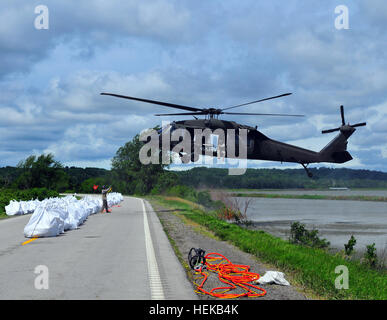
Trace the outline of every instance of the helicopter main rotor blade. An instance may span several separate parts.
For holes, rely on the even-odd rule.
[[[284,114],[276,114],[258,113],[240,113],[226,112],[222,112],[222,114],[235,115],[251,115],[268,116],[281,116],[298,117],[304,117],[304,115],[300,115]]]
[[[286,93],[276,96],[267,98],[254,101],[238,105],[225,108],[221,109],[224,110],[222,111],[243,106],[256,103],[265,101],[282,97],[287,96],[293,94],[291,93]]]
[[[205,115],[208,113],[200,112],[193,112],[191,113],[176,113],[160,114],[155,114],[155,116],[172,116],[189,115],[194,115],[192,116],[201,115]]]
[[[164,102],[152,100],[145,99],[132,97],[128,96],[121,95],[110,93],[101,93],[101,95],[107,95],[120,98],[138,101],[148,103],[160,105],[175,108],[190,111],[202,111],[202,109],[196,108],[180,105]]]

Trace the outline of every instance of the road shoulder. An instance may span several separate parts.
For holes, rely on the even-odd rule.
[[[238,264],[249,265],[252,272],[256,272],[263,276],[267,270],[273,270],[261,263],[253,256],[240,250],[231,244],[218,239],[202,227],[183,220],[172,210],[163,207],[155,201],[150,200],[151,204],[159,219],[173,247],[178,258],[185,269],[188,278],[192,285],[193,292],[195,288],[193,281],[193,273],[189,268],[187,262],[187,257],[188,253],[191,248],[202,248],[206,253],[215,252],[221,253],[225,256],[233,263]],[[265,289],[267,293],[264,297],[248,298],[246,299],[283,300],[306,300],[305,295],[297,290],[294,286],[262,285],[261,287]],[[222,285],[215,276],[210,276],[206,284],[209,289]],[[205,300],[214,298],[208,295],[198,294],[198,298]]]

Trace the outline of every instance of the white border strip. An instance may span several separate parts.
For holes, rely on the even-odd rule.
[[[149,280],[151,292],[151,300],[164,300],[165,298],[162,285],[157,263],[153,245],[150,231],[148,222],[147,213],[145,207],[144,200],[141,198],[143,210],[145,239],[146,253],[148,265],[148,270]]]

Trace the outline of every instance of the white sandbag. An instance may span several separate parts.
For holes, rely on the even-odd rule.
[[[96,213],[97,213],[101,212],[103,205],[102,199],[98,197],[99,198],[95,197],[94,198],[93,197],[96,208]]]
[[[32,215],[29,221],[24,229],[24,233],[25,237],[51,237],[56,236],[64,232],[64,221],[63,217],[67,215],[61,208],[56,206],[52,203],[47,203],[39,206]]]
[[[20,215],[24,213],[23,212],[20,202],[13,200],[11,200],[8,206],[5,206],[6,214],[10,216],[16,215]]]
[[[284,274],[284,273],[276,271],[267,271],[264,276],[260,277],[256,282],[256,283],[261,284],[272,284],[272,283],[281,285],[288,286],[290,285],[288,281],[285,279]]]
[[[28,214],[33,212],[33,210],[31,208],[30,202],[28,201],[20,201],[20,205],[22,210],[22,214]]]
[[[84,212],[84,220],[86,220],[89,215],[92,214],[92,209],[87,202],[82,199],[82,200],[79,201],[79,203],[81,206]]]
[[[73,213],[71,210],[72,206],[68,206],[67,208],[66,206],[67,213],[68,211],[68,216],[64,223],[64,231],[71,230],[77,229],[79,224],[77,219],[76,218],[72,213]]]
[[[32,200],[28,201],[29,205],[29,212],[27,213],[32,213],[36,210],[37,206],[39,206],[41,202],[37,199],[36,200]]]
[[[76,228],[82,224],[84,222],[85,218],[85,212],[82,206],[77,202],[73,202],[72,204],[68,206],[68,211],[70,219],[72,219],[76,225]]]
[[[89,214],[89,211],[87,207],[84,202],[80,200],[75,204],[77,205],[79,209],[81,214],[80,221],[81,225],[86,220]]]
[[[79,218],[80,216],[76,211],[72,210],[72,209],[77,201],[76,197],[71,196],[67,196],[63,198],[62,199],[63,205],[65,210],[67,211],[68,215],[65,221],[65,230],[69,230],[76,229],[79,224]]]
[[[121,193],[117,193],[113,192],[107,195],[107,199],[108,205],[110,208],[111,206],[119,204],[122,200],[123,202],[123,197]]]
[[[90,210],[89,214],[96,214],[98,211],[98,207],[99,207],[97,202],[95,198],[96,197],[92,197],[86,196],[83,200],[85,207],[87,207],[88,210]]]

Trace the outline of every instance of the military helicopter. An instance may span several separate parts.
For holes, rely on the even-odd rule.
[[[182,110],[186,112],[178,113],[157,114],[154,116],[180,116],[185,115],[194,117],[193,120],[174,121],[169,125],[159,130],[160,142],[160,148],[162,147],[161,140],[161,135],[167,131],[172,132],[178,129],[185,129],[192,133],[197,129],[208,129],[212,130],[221,129],[225,130],[229,129],[233,129],[237,132],[242,129],[247,130],[247,154],[246,159],[253,160],[262,160],[297,163],[303,166],[308,176],[312,178],[312,174],[308,168],[308,164],[325,162],[330,163],[344,163],[353,159],[347,150],[347,139],[356,131],[355,127],[366,126],[365,122],[352,125],[345,123],[344,111],[344,107],[340,105],[341,121],[341,125],[336,128],[322,131],[323,134],[339,131],[339,134],[321,150],[318,152],[302,148],[271,139],[263,134],[255,127],[239,124],[233,121],[219,120],[219,115],[244,115],[301,117],[305,115],[291,114],[244,113],[229,112],[228,110],[244,106],[291,95],[293,93],[287,93],[221,109],[217,108],[198,108],[158,101],[145,99],[110,93],[101,93],[101,95],[105,95],[147,103],[159,105]],[[209,145],[200,140],[203,152],[208,149]],[[213,148],[212,156],[219,156],[219,148]],[[227,153],[227,147],[223,153],[223,157],[236,157]],[[170,145],[169,152],[179,142],[175,142]],[[192,148],[191,161],[199,160],[194,157],[194,153]],[[236,135],[235,144],[242,142]],[[196,116],[204,116],[204,119],[200,119]]]

